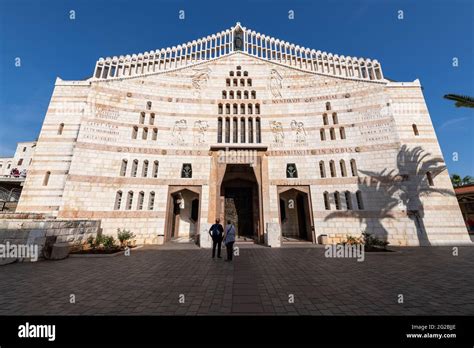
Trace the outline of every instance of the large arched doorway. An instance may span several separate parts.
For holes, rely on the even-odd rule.
[[[229,219],[235,226],[238,237],[242,240],[253,240],[258,242],[260,214],[258,185],[253,168],[248,164],[228,164],[222,181],[220,190],[222,219],[224,219],[223,224],[224,226]]]

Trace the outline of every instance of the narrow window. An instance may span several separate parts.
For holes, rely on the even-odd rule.
[[[357,206],[359,210],[363,210],[364,208],[363,204],[361,191],[357,191],[356,194]]]
[[[247,79],[247,86],[251,87],[252,85],[252,81],[249,77],[249,79]]]
[[[412,124],[413,131],[415,136],[418,136],[419,134],[419,132],[416,124]]]
[[[146,160],[143,162],[142,171],[142,177],[147,177],[148,173],[148,170],[149,164],[148,160]]]
[[[227,97],[227,93],[224,89],[224,91],[222,91],[222,99],[226,99]]]
[[[218,143],[222,143],[222,117],[220,117],[218,118],[217,137],[217,141]]]
[[[245,143],[245,119],[243,116],[240,121],[241,121],[240,128],[240,133],[241,137],[240,141],[241,143]]]
[[[256,99],[256,91],[251,91],[251,99]]]
[[[43,186],[47,186],[48,185],[51,172],[49,171],[48,170],[45,174],[43,182]]]
[[[127,195],[126,210],[131,210],[133,201],[133,192],[131,191],[129,191]]]
[[[21,166],[23,162],[23,160],[24,159],[20,158],[17,164],[19,166]]]
[[[324,192],[323,195],[324,201],[324,205],[326,210],[330,210],[330,207],[329,196],[328,192]]]
[[[261,105],[257,104],[255,106],[255,114],[260,114],[260,106]]]
[[[157,140],[157,136],[158,130],[157,128],[153,128],[152,139],[153,140]]]
[[[228,79],[226,79],[226,86],[229,87],[231,86],[231,81],[228,77]]]
[[[141,112],[140,114],[139,121],[140,124],[144,124],[145,120],[145,112]]]
[[[334,161],[332,159],[329,163],[330,169],[330,173],[331,177],[336,177],[336,173]]]
[[[144,126],[142,134],[142,138],[143,140],[147,140],[148,134],[148,129],[149,128],[145,127]]]
[[[349,191],[345,191],[344,196],[345,196],[346,206],[347,210],[352,210],[352,208],[351,195]]]
[[[337,190],[334,194],[335,205],[337,210],[341,210],[341,208],[340,195],[338,191]]]
[[[326,140],[325,129],[320,129],[320,137],[322,141]]]
[[[244,79],[240,79],[240,86],[243,87],[245,86],[245,80]]]
[[[144,197],[144,192],[142,191],[140,192],[139,192],[137,204],[137,210],[141,210],[143,209]]]
[[[324,113],[323,116],[323,125],[327,125],[329,124],[328,121],[328,117],[326,113]]]
[[[158,173],[159,163],[156,159],[153,164],[152,172],[152,176],[153,178],[157,178],[158,177]]]
[[[138,127],[136,126],[134,126],[132,130],[132,139],[137,139]]]
[[[330,102],[326,102],[326,110],[329,111],[331,110],[331,103]]]
[[[249,99],[249,95],[248,91],[244,91],[244,99]]]
[[[245,114],[245,104],[241,104],[240,107],[240,114]]]
[[[340,127],[339,132],[340,130],[340,138],[342,139],[346,139],[346,136],[344,127]]]
[[[248,104],[248,114],[253,114],[253,108],[252,104]]]
[[[346,167],[345,162],[344,160],[340,160],[340,165],[341,175],[344,177],[348,176],[347,175]]]
[[[249,117],[248,120],[248,141],[249,143],[253,143],[253,121],[252,117]]]
[[[432,173],[428,171],[426,174],[427,180],[429,186],[434,186],[433,177],[432,178]]]
[[[234,75],[234,71],[230,71],[229,74],[229,76],[233,77]]]
[[[324,161],[320,161],[319,163],[320,175],[321,178],[325,178],[326,176],[325,170],[325,166]]]
[[[152,210],[154,209],[155,195],[155,191],[154,193],[153,191],[149,193],[149,199],[148,206],[148,210]]]
[[[150,114],[149,123],[150,125],[154,125],[155,119],[155,114],[153,113]]]
[[[120,210],[121,206],[122,196],[122,191],[117,191],[115,199],[114,210]]]
[[[241,75],[241,71],[237,71],[236,74],[237,77],[240,77]]]
[[[234,99],[234,91],[230,91],[229,94],[229,99]]]
[[[248,76],[248,72],[246,71],[244,71],[244,75],[243,76],[247,77]]]
[[[64,127],[64,123],[61,123],[59,126],[57,134],[60,135],[62,135]]]
[[[333,113],[332,116],[333,120],[333,124],[338,124],[338,120],[337,113]]]
[[[233,79],[233,86],[236,87],[238,86],[238,79],[234,78],[236,79]]]
[[[330,136],[331,140],[335,140],[336,139],[335,135],[335,131],[334,128],[330,128]]]
[[[127,166],[128,162],[125,158],[124,160],[123,158],[120,171],[120,176],[125,176],[126,174]]]
[[[225,143],[229,143],[230,141],[230,118],[228,117],[226,117],[225,122]]]
[[[256,141],[257,143],[261,143],[261,126],[260,117],[257,117],[256,120]]]
[[[136,158],[133,162],[132,166],[131,175],[132,177],[136,177],[137,175],[138,165],[138,161]]]
[[[233,118],[232,127],[233,139],[233,143],[237,143],[238,141],[238,118],[236,117]]]
[[[238,99],[242,99],[242,95],[240,90],[236,92],[236,98]]]
[[[218,114],[223,114],[223,105],[222,104],[218,104]]]
[[[226,104],[226,114],[230,114],[230,104]]]
[[[147,107],[146,105],[147,110],[151,110],[152,104],[152,102],[151,101],[147,101]]]
[[[233,114],[238,114],[238,105],[237,104],[233,104]]]
[[[352,176],[357,176],[357,170],[356,161],[353,159],[351,159],[350,164],[351,168],[351,172]]]

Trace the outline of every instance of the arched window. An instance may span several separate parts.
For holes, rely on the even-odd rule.
[[[58,135],[62,135],[64,127],[64,123],[61,123],[58,128],[58,132],[57,133]]]
[[[129,191],[127,195],[126,210],[131,210],[133,201],[133,191]]]
[[[320,129],[320,137],[322,141],[326,140],[325,129],[321,128],[323,129]]]
[[[261,143],[261,124],[260,117],[257,117],[256,120],[256,141],[257,143]]]
[[[157,178],[158,177],[158,173],[159,163],[156,159],[153,164],[152,172],[152,176],[153,178]]]
[[[149,193],[148,210],[152,210],[154,209],[155,195],[155,191],[154,193],[153,191]]]
[[[260,104],[256,104],[255,107],[255,114],[260,114]]]
[[[231,86],[231,81],[228,77],[228,79],[226,79],[226,86],[229,87]]]
[[[49,180],[51,173],[50,171],[47,171],[45,174],[43,181],[43,186],[47,186],[49,182]]]
[[[352,210],[352,206],[351,195],[349,191],[345,191],[344,196],[345,196],[346,206],[347,210]]]
[[[151,113],[150,115],[149,122],[150,125],[154,125],[155,119],[155,113]]]
[[[136,126],[134,126],[132,130],[132,139],[137,139],[138,127]]]
[[[252,117],[249,117],[248,120],[248,141],[249,143],[253,143],[253,121]]]
[[[329,195],[327,191],[326,190],[323,194],[324,201],[324,205],[326,210],[330,210],[330,208]]]
[[[233,77],[234,75],[234,71],[230,71],[229,74],[229,76]]]
[[[327,111],[331,110],[331,103],[330,102],[326,102],[326,109]]]
[[[142,134],[142,138],[143,140],[147,140],[148,134],[148,129],[149,128],[145,127],[144,126]]]
[[[23,162],[23,160],[24,159],[20,158],[17,164],[19,166],[21,166]]]
[[[157,140],[157,136],[158,130],[157,128],[153,128],[152,139],[153,140]]]
[[[236,98],[238,99],[242,99],[242,95],[240,90],[236,92]]]
[[[337,210],[341,210],[341,208],[340,195],[338,191],[337,190],[334,194],[334,198],[335,204]]]
[[[238,85],[238,79],[234,78],[236,79],[233,79],[233,86],[237,87]]]
[[[147,110],[151,110],[152,104],[152,102],[151,101],[147,101],[147,108],[146,106]]]
[[[340,133],[340,138],[342,139],[346,139],[345,131],[344,127],[340,127],[339,131]]]
[[[241,75],[241,71],[237,71],[236,74],[237,77],[240,77]]]
[[[338,120],[337,113],[333,112],[335,113],[332,114],[333,124],[338,124]]]
[[[240,79],[240,86],[243,87],[245,86],[245,79],[241,78],[243,79]]]
[[[252,81],[249,77],[249,79],[247,79],[247,86],[251,87],[252,85]]]
[[[248,104],[248,114],[253,114],[253,108],[252,104]]]
[[[256,91],[251,91],[251,99],[256,99]]]
[[[136,158],[133,162],[132,166],[131,175],[132,177],[136,177],[137,175],[138,165],[138,161]]]
[[[246,71],[245,70],[243,76],[247,77],[248,76],[248,72]]]
[[[230,104],[226,104],[226,114],[230,114]]]
[[[346,167],[345,162],[344,160],[340,160],[340,165],[341,175],[344,177],[348,176],[347,175]]]
[[[419,132],[416,124],[412,124],[413,131],[415,136],[418,136],[419,134]]]
[[[327,125],[329,124],[328,121],[328,117],[326,113],[324,113],[323,116],[323,125]]]
[[[144,197],[144,192],[142,191],[140,191],[138,197],[137,206],[137,210],[141,210],[143,209]]]
[[[228,117],[226,117],[225,122],[225,143],[229,143],[230,141],[230,118]]]
[[[320,176],[321,178],[325,178],[326,177],[325,166],[324,161],[320,161],[319,164]]]
[[[233,142],[233,143],[237,143],[238,141],[238,119],[237,117],[233,117],[232,124]]]
[[[244,99],[249,99],[249,95],[248,91],[244,91]]]
[[[222,104],[218,104],[218,114],[223,114],[223,105]]]
[[[241,143],[245,143],[245,118],[243,117],[241,117],[240,124],[240,133],[241,137],[240,141]]]
[[[330,136],[331,140],[335,140],[336,139],[335,135],[335,131],[334,128],[330,128]]]
[[[350,160],[351,172],[352,176],[357,176],[357,170],[356,161],[353,159]]]
[[[334,161],[332,160],[329,162],[330,172],[331,177],[336,177],[336,173]]]
[[[128,162],[125,158],[124,160],[123,158],[120,171],[120,176],[125,176],[126,174],[127,166]]]
[[[222,99],[226,99],[227,97],[227,93],[224,89],[222,92]]]
[[[144,124],[145,120],[145,112],[141,112],[140,114],[139,121],[140,124]]]
[[[114,210],[120,210],[121,206],[122,196],[122,191],[117,191],[116,194],[114,208]]]
[[[217,137],[217,141],[218,143],[222,143],[222,117],[220,117],[218,118]]]
[[[428,171],[426,174],[427,181],[429,186],[434,186],[433,177],[432,178],[432,173]]]
[[[240,114],[245,114],[245,104],[241,104],[240,107]]]
[[[362,195],[361,191],[357,191],[356,194],[357,206],[359,210],[363,210],[364,208],[362,199]]]
[[[233,104],[233,114],[237,114],[238,112],[238,105],[237,104]]]
[[[229,94],[229,99],[234,99],[234,91],[230,91]]]
[[[148,173],[148,168],[149,164],[148,160],[146,160],[143,162],[142,171],[142,177],[147,177]]]

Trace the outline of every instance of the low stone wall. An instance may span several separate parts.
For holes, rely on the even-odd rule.
[[[42,256],[42,250],[45,244],[47,237],[56,236],[56,243],[67,243],[72,246],[77,243],[85,243],[89,236],[95,237],[100,230],[100,220],[58,220],[49,218],[41,219],[32,219],[21,216],[17,214],[12,214],[9,219],[0,215],[0,244],[4,245],[8,242],[17,245],[34,244],[38,245],[39,256]]]

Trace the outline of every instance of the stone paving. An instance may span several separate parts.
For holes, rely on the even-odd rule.
[[[0,267],[0,315],[180,315],[264,314],[281,315],[474,315],[474,247],[459,247],[459,257],[452,256],[452,247],[417,248],[393,248],[398,252],[366,254],[364,263],[352,259],[329,259],[324,257],[324,249],[320,247],[296,246],[274,249],[258,246],[241,246],[240,253],[232,263],[210,259],[210,251],[187,245],[168,245],[163,247],[146,247],[132,251],[132,255],[103,258],[70,258],[60,261],[42,261],[35,263],[16,263]],[[75,294],[76,303],[70,304],[70,294]],[[398,294],[403,294],[404,303],[398,304]],[[290,294],[294,296],[294,303],[289,303]],[[180,303],[180,294],[184,294],[184,303]]]

